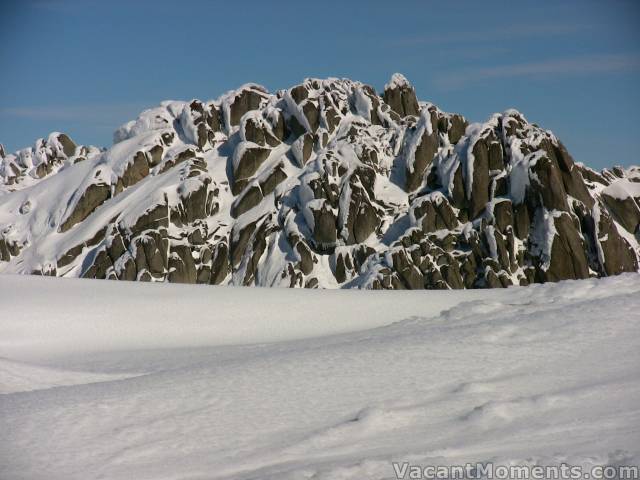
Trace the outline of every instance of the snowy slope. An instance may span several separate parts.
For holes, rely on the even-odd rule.
[[[550,465],[562,462],[583,466],[640,463],[640,277],[636,274],[478,292],[391,292],[274,290],[146,284],[7,276],[0,276],[0,479],[371,479],[394,478],[391,461],[441,465],[480,461]]]

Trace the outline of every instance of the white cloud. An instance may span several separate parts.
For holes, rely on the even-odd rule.
[[[591,26],[582,24],[561,24],[533,25],[527,24],[525,25],[512,25],[488,30],[474,31],[463,31],[444,33],[409,36],[392,40],[390,43],[395,46],[443,45],[460,44],[470,44],[494,42],[501,40],[521,38],[532,38],[563,35],[569,35],[592,28]]]

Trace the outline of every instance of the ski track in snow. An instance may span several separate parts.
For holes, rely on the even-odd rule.
[[[477,462],[584,465],[640,463],[640,276],[629,274],[617,277],[485,291],[370,292],[354,291],[312,291],[140,284],[0,275],[0,479],[395,479],[391,461],[441,465]]]

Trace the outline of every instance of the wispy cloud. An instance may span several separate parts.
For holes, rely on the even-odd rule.
[[[454,58],[456,62],[469,61],[478,61],[490,58],[503,57],[510,54],[512,48],[506,46],[494,45],[487,45],[482,48],[471,49],[464,46],[453,46],[440,49],[435,49],[432,53],[433,57],[447,60],[449,62]]]
[[[565,35],[569,35],[592,28],[590,25],[580,24],[557,24],[535,25],[525,24],[527,25],[510,25],[503,27],[484,30],[472,31],[467,30],[461,31],[453,31],[446,34],[439,33],[435,34],[424,34],[399,38],[391,40],[390,44],[393,46],[428,46],[462,44],[474,44],[492,42],[499,40],[511,40],[521,38],[533,38]]]
[[[149,106],[149,104],[139,103],[121,103],[117,104],[93,104],[66,106],[56,106],[52,105],[44,106],[20,106],[0,108],[0,116],[36,120],[45,120],[83,122],[94,124],[110,124],[127,121]]]
[[[603,73],[627,72],[640,69],[640,54],[610,54],[608,55],[597,55],[514,64],[485,67],[469,68],[437,74],[434,78],[434,82],[437,87],[448,90],[463,88],[468,85],[486,80],[511,78],[516,77],[538,77]]]

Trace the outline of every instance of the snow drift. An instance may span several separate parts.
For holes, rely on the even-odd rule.
[[[580,465],[588,471],[594,465],[627,465],[640,463],[640,276],[629,274],[616,277],[475,292],[388,292],[276,290],[140,284],[0,275],[0,477],[14,480],[135,479],[395,479],[392,461],[431,466],[491,461],[499,465]]]

